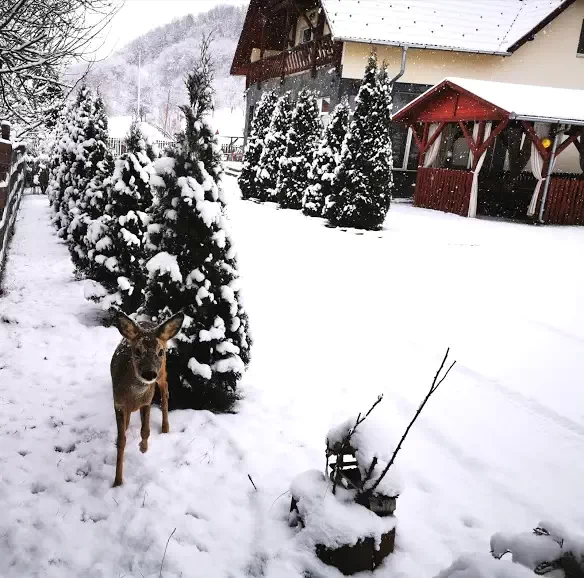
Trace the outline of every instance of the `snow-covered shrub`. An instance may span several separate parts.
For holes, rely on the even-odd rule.
[[[304,89],[299,92],[295,108],[292,114],[289,128],[286,138],[286,149],[284,155],[280,160],[280,170],[278,175],[276,191],[277,199],[282,208],[301,209],[303,197],[308,185],[309,175],[319,141],[322,135],[322,125],[316,95],[312,90]]]
[[[149,219],[147,212],[152,204],[152,197],[150,180],[154,171],[152,163],[155,157],[151,147],[147,145],[137,123],[133,123],[126,139],[127,151],[116,161],[110,188],[106,189],[109,197],[105,213],[91,222],[87,237],[87,246],[90,247],[92,265],[90,271],[91,278],[101,285],[101,289],[90,291],[91,297],[101,300],[105,309],[115,303],[127,314],[135,313],[142,303],[147,276],[144,265],[145,249],[145,235]],[[95,179],[93,183],[96,188],[90,188],[92,195],[91,199],[98,208],[104,201],[104,182],[99,190],[98,183]]]
[[[243,161],[242,170],[238,180],[243,199],[256,198],[259,196],[257,179],[257,170],[259,162],[264,146],[265,137],[266,137],[278,98],[276,91],[268,91],[263,93],[261,98],[256,107],[251,129],[244,154]]]
[[[333,191],[327,202],[326,215],[332,225],[374,230],[382,225],[390,206],[392,183],[392,149],[390,136],[392,103],[390,86],[385,65],[378,71],[376,55],[372,54],[369,58],[363,81],[356,100],[356,107],[342,148],[341,157],[336,177],[333,182]]]
[[[72,168],[74,172],[75,184],[72,193],[69,197],[69,217],[70,221],[67,238],[73,261],[80,273],[88,274],[91,264],[86,243],[86,236],[90,223],[104,213],[106,201],[99,186],[99,182],[102,178],[101,171],[110,165],[111,154],[107,147],[108,133],[108,122],[103,101],[100,96],[94,97],[88,93],[78,116],[80,123],[76,152],[76,159]],[[98,184],[92,182],[97,176]]]
[[[290,127],[293,105],[290,92],[287,92],[278,99],[268,130],[264,140],[264,145],[257,168],[257,187],[258,198],[263,201],[277,201],[276,187],[280,169],[280,160],[285,155],[287,134]]]
[[[185,322],[174,347],[169,350],[167,361],[171,394],[169,403],[174,407],[205,408],[215,410],[228,410],[238,396],[236,387],[249,361],[250,345],[247,315],[241,302],[236,254],[232,245],[225,213],[226,197],[221,184],[222,167],[220,149],[208,120],[212,109],[212,77],[207,53],[203,49],[201,59],[186,81],[190,104],[181,108],[186,120],[186,130],[177,136],[177,143],[165,156],[155,161],[156,172],[161,177],[158,183],[152,223],[149,227],[149,249],[156,253],[146,264],[149,275],[144,312],[158,320],[179,310],[185,311]]]
[[[318,217],[323,216],[326,199],[330,196],[332,189],[332,184],[339,161],[342,145],[348,129],[350,111],[349,102],[345,99],[335,107],[331,114],[330,119],[316,151],[309,175],[309,185],[304,195],[302,202],[303,211],[306,215]]]
[[[584,577],[584,535],[574,535],[558,524],[547,522],[540,522],[533,532],[515,534],[497,533],[491,537],[491,553],[497,560],[510,553],[514,562],[532,570],[539,575],[546,575],[561,578],[579,578]]]

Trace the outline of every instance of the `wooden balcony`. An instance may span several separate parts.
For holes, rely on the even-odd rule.
[[[247,77],[247,86],[273,78],[282,78],[296,73],[311,70],[315,76],[317,68],[328,65],[340,67],[342,55],[342,42],[333,42],[331,36],[327,35],[310,42],[302,44],[272,56],[251,63]]]

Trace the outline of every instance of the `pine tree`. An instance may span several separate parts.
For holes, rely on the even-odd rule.
[[[105,160],[106,166],[111,163],[111,154],[107,147],[108,135],[108,122],[103,99],[99,96],[94,99],[88,99],[91,107],[84,129],[80,131],[79,137],[84,140],[78,144],[78,158],[76,162],[76,171],[77,181],[74,189],[75,195],[69,198],[70,212],[70,223],[67,237],[73,261],[80,273],[88,274],[91,264],[88,254],[86,239],[88,228],[92,221],[105,213],[106,200],[100,187],[92,180],[97,176],[102,179],[100,166]],[[86,119],[83,109],[82,121]]]
[[[190,104],[181,108],[186,120],[186,130],[178,136],[177,146],[155,162],[156,173],[164,180],[164,188],[159,189],[152,224],[149,228],[151,245],[158,251],[146,264],[149,274],[145,312],[157,319],[165,318],[168,314],[182,309],[186,315],[186,321],[174,347],[170,349],[167,360],[170,388],[173,392],[170,401],[173,407],[205,408],[220,411],[229,409],[238,397],[236,386],[249,360],[251,340],[248,331],[248,320],[240,298],[236,255],[228,232],[225,211],[226,198],[221,185],[222,166],[219,146],[208,121],[212,108],[212,75],[207,41],[202,47],[200,60],[186,82]]]
[[[115,304],[128,314],[135,313],[143,302],[146,280],[146,274],[144,266],[145,246],[145,236],[149,219],[147,212],[152,204],[152,197],[150,181],[154,171],[152,162],[155,157],[152,148],[147,145],[137,123],[131,125],[130,132],[126,139],[127,151],[116,161],[104,215],[93,222],[88,232],[87,246],[91,247],[92,264],[90,274],[93,280],[100,284],[103,290],[91,296],[101,298],[105,307]],[[94,196],[97,207],[103,203],[103,199]]]
[[[326,200],[332,193],[332,183],[339,163],[342,146],[348,128],[350,112],[349,102],[345,99],[334,108],[319,145],[309,174],[309,185],[303,197],[303,211],[306,215],[320,217],[324,216]]]
[[[276,194],[280,204],[283,208],[302,209],[302,200],[308,184],[308,177],[317,147],[322,134],[322,124],[316,96],[314,92],[308,89],[303,89],[299,92],[296,105],[292,114],[290,126],[286,139],[286,148],[284,156],[280,161],[280,171],[278,177]]]
[[[378,71],[376,55],[372,54],[369,59],[364,78],[356,100],[356,108],[343,145],[339,167],[333,183],[334,190],[327,205],[327,216],[332,225],[374,230],[382,225],[390,205],[392,184],[392,153],[390,133],[391,121],[391,91],[385,65]]]
[[[264,145],[257,168],[258,198],[263,201],[277,201],[276,187],[280,168],[280,160],[285,154],[287,133],[290,127],[293,105],[290,92],[286,92],[277,102],[269,127],[264,140]]]
[[[242,194],[242,198],[247,199],[259,197],[257,177],[257,169],[264,146],[265,138],[269,128],[272,116],[278,100],[276,91],[268,91],[263,93],[261,98],[256,108],[249,137],[244,155],[242,169],[238,181]]]

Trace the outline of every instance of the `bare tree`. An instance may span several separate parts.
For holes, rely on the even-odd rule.
[[[122,4],[119,0],[0,0],[0,118],[17,122],[21,135],[50,121],[56,116],[56,111],[73,87],[64,82],[61,77],[64,67],[72,61],[86,59],[94,53],[94,41],[107,26]]]

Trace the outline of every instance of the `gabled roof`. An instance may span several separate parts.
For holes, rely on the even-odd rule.
[[[469,95],[487,106],[485,110],[490,110],[491,118],[496,119],[502,116],[512,119],[579,125],[584,125],[584,90],[579,90],[516,84],[459,78],[448,78],[425,92],[392,116],[395,121],[411,121],[423,114],[424,110],[438,97],[449,91],[453,91]],[[452,101],[453,106],[458,106]]]
[[[509,55],[576,0],[321,0],[334,40],[415,47],[505,55]]]

